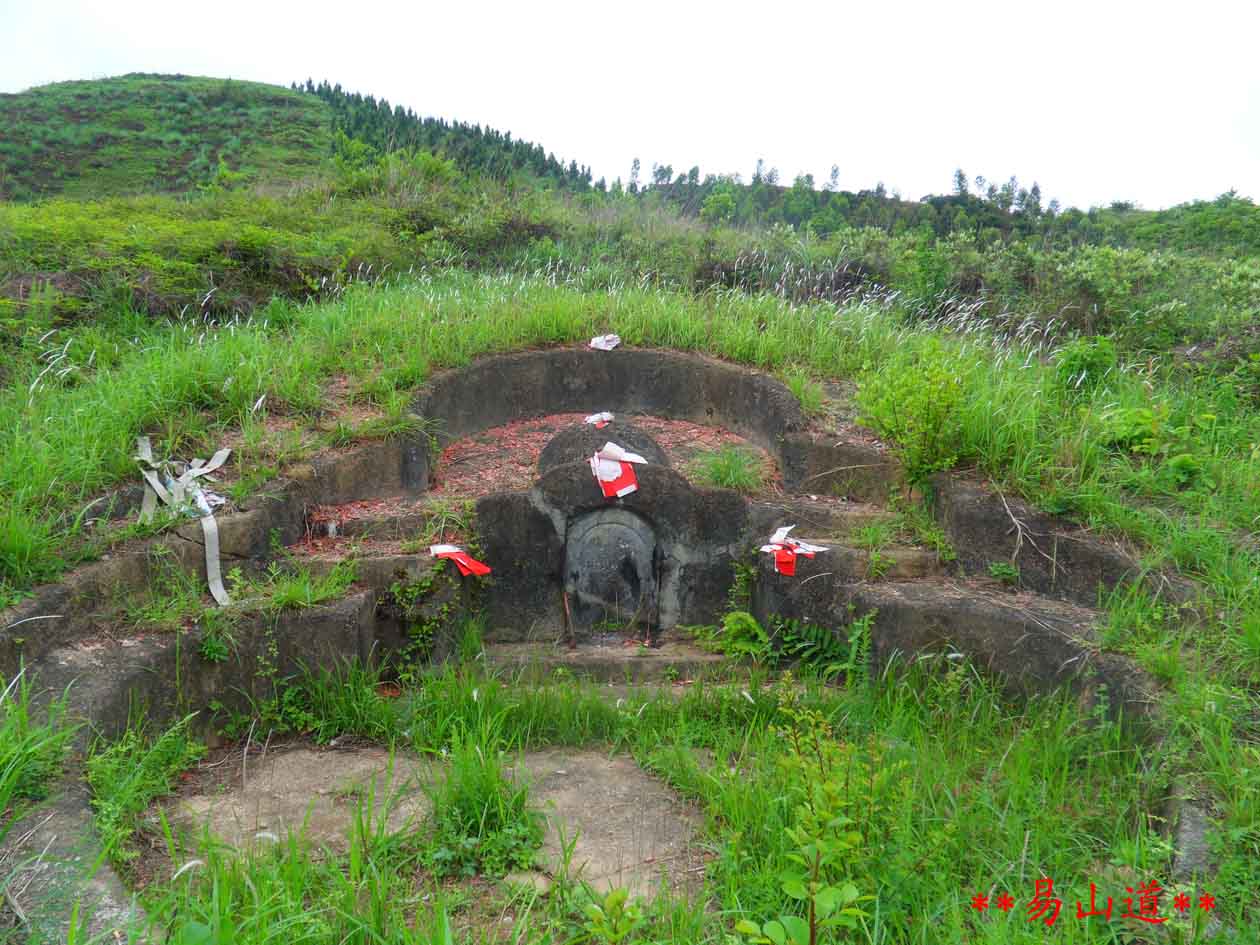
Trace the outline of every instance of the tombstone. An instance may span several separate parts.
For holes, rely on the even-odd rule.
[[[564,585],[568,598],[573,632],[582,637],[604,633],[641,633],[647,639],[658,622],[658,583],[659,565],[658,544],[654,529],[644,518],[624,508],[610,507],[589,512],[578,518],[568,529],[564,553]]]

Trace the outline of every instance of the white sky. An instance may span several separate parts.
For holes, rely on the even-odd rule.
[[[12,92],[47,82],[145,71],[220,76],[278,83],[320,78],[434,115],[497,127],[592,167],[596,177],[627,177],[632,157],[641,158],[647,180],[653,162],[710,173],[750,173],[760,156],[788,183],[797,172],[812,172],[820,186],[837,163],[843,189],[873,187],[879,180],[908,198],[949,191],[955,166],[999,183],[1012,174],[1068,205],[1088,206],[1128,198],[1149,209],[1217,195],[1231,187],[1260,200],[1260,4],[1253,0],[1000,2],[872,0],[856,3],[524,2],[249,2],[0,0],[0,91]]]

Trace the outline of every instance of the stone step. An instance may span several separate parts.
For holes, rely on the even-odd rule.
[[[367,500],[336,506],[318,506],[308,517],[309,535],[314,538],[361,538],[384,541],[419,540],[427,529],[440,527],[445,519],[450,525],[449,531],[459,531],[460,522],[471,522],[471,510],[466,514],[463,507],[471,499],[426,495],[418,498],[404,497]],[[846,500],[835,496],[778,494],[771,496],[754,496],[749,499],[750,526],[757,536],[785,524],[795,524],[801,535],[809,534],[838,540],[862,526],[889,521],[895,516],[883,506]]]
[[[426,495],[418,497],[403,496],[333,505],[316,506],[307,516],[308,534],[314,538],[368,538],[378,540],[395,541],[418,539],[429,525],[444,515],[453,516],[459,513],[464,500]]]
[[[485,661],[490,669],[526,682],[543,682],[569,676],[616,684],[664,683],[702,678],[717,678],[731,669],[731,662],[720,654],[704,650],[681,635],[671,633],[657,646],[644,646],[613,635],[571,647],[553,642],[491,643],[485,647]]]

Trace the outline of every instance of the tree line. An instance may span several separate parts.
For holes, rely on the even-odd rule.
[[[481,125],[420,116],[387,100],[344,91],[340,85],[308,79],[291,87],[319,97],[332,108],[333,131],[363,142],[381,154],[402,150],[425,150],[454,161],[460,169],[501,181],[521,181],[574,193],[661,205],[708,223],[760,227],[780,225],[825,237],[844,228],[874,227],[895,234],[919,232],[939,239],[959,235],[983,243],[1036,237],[1055,245],[1098,244],[1188,249],[1207,253],[1260,253],[1260,207],[1231,191],[1211,201],[1198,201],[1162,211],[1141,211],[1131,201],[1118,200],[1105,207],[1063,208],[1057,199],[1046,200],[1038,182],[1025,186],[1014,175],[1001,182],[955,170],[949,192],[908,199],[883,185],[855,191],[840,188],[840,166],[833,165],[827,181],[820,184],[812,174],[801,174],[785,185],[776,169],[759,160],[750,176],[702,174],[698,165],[677,173],[671,164],[653,164],[647,175],[636,157],[626,182],[593,181],[590,167],[571,161],[567,164],[539,145]]]

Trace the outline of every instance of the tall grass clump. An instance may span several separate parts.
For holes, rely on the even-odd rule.
[[[502,875],[510,870],[528,868],[542,840],[542,815],[529,808],[529,792],[521,766],[509,773],[506,763],[501,721],[490,718],[477,729],[461,728],[454,733],[445,756],[445,769],[430,791],[434,832],[427,858],[431,868],[440,876]]]
[[[51,700],[43,711],[37,710],[33,702],[33,691],[23,670],[15,675],[0,694],[0,841],[9,832],[17,816],[30,804],[46,798],[51,785],[60,774],[65,756],[76,729],[66,718],[66,696]]]
[[[178,774],[202,757],[206,747],[191,736],[190,727],[193,716],[188,716],[151,739],[142,725],[130,726],[118,741],[111,743],[98,743],[87,760],[87,779],[93,794],[92,803],[104,853],[117,864],[125,868],[139,856],[134,837],[139,818],[154,799],[170,791]]]
[[[145,895],[146,925],[133,930],[138,937],[157,935],[166,941],[187,945],[221,942],[237,945],[273,945],[277,940],[337,945],[348,942],[453,945],[447,896],[440,890],[424,891],[414,885],[418,852],[406,834],[384,832],[382,825],[389,814],[388,806],[377,815],[371,810],[372,798],[360,799],[345,838],[345,853],[317,846],[297,831],[277,842],[261,842],[241,853],[209,838],[172,849],[171,880],[148,887]]]
[[[762,459],[752,451],[733,446],[723,446],[717,450],[701,454],[692,462],[696,477],[704,485],[729,489],[748,494],[757,492],[764,485],[765,477]]]

